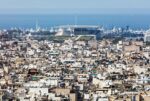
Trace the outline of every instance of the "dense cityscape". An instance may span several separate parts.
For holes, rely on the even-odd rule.
[[[150,101],[150,0],[0,0],[0,101]]]
[[[49,29],[41,29],[37,24],[36,29],[20,29],[16,28],[10,29],[4,29],[0,30],[0,95],[1,101],[150,101],[150,34],[150,30],[137,30],[131,29],[128,25],[124,28],[118,28],[108,29],[101,27],[97,26],[77,25],[70,25],[54,27]]]

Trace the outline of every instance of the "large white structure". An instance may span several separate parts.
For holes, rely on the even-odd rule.
[[[94,35],[92,36],[97,35],[95,36],[100,37],[100,35],[103,30],[102,28],[98,26],[84,25],[66,25],[62,26],[57,26],[53,28],[55,29],[57,33],[56,32],[56,36],[69,35],[69,36],[80,35]]]
[[[148,30],[144,33],[144,41],[146,42],[150,42],[150,29]]]
[[[64,35],[64,29],[60,28],[59,27],[57,34],[56,32],[56,36],[60,36]]]

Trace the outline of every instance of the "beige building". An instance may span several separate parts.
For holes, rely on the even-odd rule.
[[[124,48],[124,51],[129,52],[139,52],[140,50],[140,46],[134,45],[126,45],[128,46],[124,46],[123,50]]]

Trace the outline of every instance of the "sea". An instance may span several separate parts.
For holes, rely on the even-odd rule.
[[[0,15],[0,29],[20,28],[26,29],[27,28],[35,28],[37,23],[40,28],[48,28],[65,25],[93,25],[102,26],[105,28],[112,29],[110,28],[117,27],[124,27],[128,26],[133,29],[149,29],[150,27],[150,15],[145,15],[147,14],[142,15],[138,14],[129,14],[131,15],[125,14],[120,14],[122,15],[116,14],[56,14],[50,15],[30,14],[16,14],[8,15],[10,14],[6,14],[4,15]]]

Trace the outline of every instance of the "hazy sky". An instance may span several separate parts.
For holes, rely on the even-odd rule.
[[[109,14],[115,14],[115,13],[119,14],[123,14],[127,13],[132,14],[150,14],[150,0],[0,0],[0,14],[39,14],[65,14],[67,13],[72,14],[77,13],[82,14],[86,13],[87,14],[93,13],[104,14],[102,13]]]

